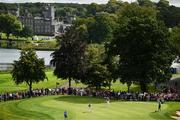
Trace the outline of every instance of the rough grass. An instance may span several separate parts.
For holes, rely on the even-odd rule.
[[[12,79],[11,74],[7,73],[1,73],[0,76],[0,93],[9,92],[17,91],[21,90],[25,90],[28,89],[28,86],[25,84],[16,85]],[[60,86],[66,83],[68,81],[64,80],[61,80],[56,78],[56,76],[54,76],[52,71],[47,71],[46,74],[48,78],[48,80],[44,80],[43,82],[40,82],[36,84],[33,84],[33,89],[40,88],[48,88],[46,87],[51,88],[56,87],[56,82],[60,83],[59,86]]]
[[[69,116],[69,120],[171,120],[170,116],[174,114],[176,110],[180,109],[180,103],[176,102],[168,102],[162,105],[162,110],[158,112],[155,112],[157,108],[157,103],[155,102],[131,102],[115,101],[111,101],[110,105],[106,104],[104,99],[92,98],[88,97],[66,96],[49,96],[47,97],[41,97],[22,100],[5,102],[1,102],[0,105],[1,110],[0,111],[0,120],[64,120],[63,117],[63,113],[66,109],[67,111]],[[88,110],[88,104],[91,103],[92,107],[91,111]]]

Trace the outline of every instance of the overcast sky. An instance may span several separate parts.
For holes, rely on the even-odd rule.
[[[76,3],[85,4],[83,3],[88,4],[93,2],[98,3],[107,3],[108,0],[0,0],[0,2],[13,3],[17,2],[15,3],[33,2],[44,2],[48,3],[46,2],[50,3],[54,2],[61,3]],[[180,0],[169,0],[171,2],[169,3],[176,6],[180,6]],[[125,1],[132,2],[137,0],[123,0],[121,1]],[[156,1],[156,2],[159,0],[153,0],[151,1]]]

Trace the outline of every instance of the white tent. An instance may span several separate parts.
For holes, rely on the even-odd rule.
[[[173,68],[176,74],[180,74],[180,57],[177,57],[173,62],[171,66],[171,68]]]

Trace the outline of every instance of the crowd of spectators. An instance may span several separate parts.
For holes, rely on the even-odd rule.
[[[160,98],[166,101],[180,101],[180,93],[176,92],[178,91],[166,90],[161,92],[155,93],[149,93],[131,92],[107,90],[95,90],[80,88],[55,88],[51,89],[47,88],[45,89],[34,89],[30,95],[30,92],[28,91],[23,91],[10,93],[6,93],[0,94],[0,102],[4,101],[13,100],[25,99],[25,98],[42,96],[57,95],[66,95],[66,94],[78,96],[87,96],[104,98],[108,97],[111,99],[117,100],[132,101],[155,101],[159,98]]]

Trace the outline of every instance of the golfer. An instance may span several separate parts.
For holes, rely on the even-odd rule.
[[[158,111],[161,111],[161,99],[159,97],[158,102]]]
[[[90,113],[91,111],[91,104],[88,104],[88,109]]]
[[[110,103],[110,98],[108,96],[106,99],[107,105],[111,104]]]
[[[68,120],[68,115],[66,109],[64,112],[64,120]]]

